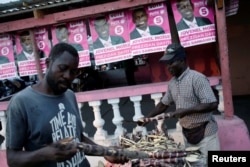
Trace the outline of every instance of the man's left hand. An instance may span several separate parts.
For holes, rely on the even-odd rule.
[[[128,159],[124,156],[119,157],[109,156],[104,156],[105,160],[109,161],[111,163],[119,164],[123,164],[129,161],[129,159]]]

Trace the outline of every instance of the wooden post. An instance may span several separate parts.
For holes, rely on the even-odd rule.
[[[37,9],[33,10],[33,12],[34,18],[39,19],[45,18],[44,17],[44,12],[42,10],[38,10]]]
[[[218,9],[222,9],[224,6],[224,0],[217,0],[217,7]]]
[[[38,80],[42,80],[43,76],[42,67],[41,69],[40,60],[40,56],[38,55],[38,51],[36,41],[35,39],[33,30],[29,30],[29,33],[31,37],[33,47],[34,51],[34,55],[36,66],[38,78]]]
[[[223,4],[222,6],[224,7],[220,8],[219,7],[217,3],[215,3],[215,7],[217,24],[218,43],[219,47],[219,53],[221,69],[221,74],[223,91],[224,107],[224,114],[225,119],[232,119],[234,114],[232,100],[232,96],[231,81],[229,63],[228,48],[228,44],[226,26],[225,5]],[[221,0],[217,0],[219,1]]]

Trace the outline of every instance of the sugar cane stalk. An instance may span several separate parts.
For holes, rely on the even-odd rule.
[[[140,159],[145,158],[149,158],[149,154],[145,152],[139,151],[132,151],[125,149],[118,149],[110,147],[101,146],[97,145],[93,145],[82,143],[78,143],[78,146],[79,150],[83,151],[86,155],[106,156],[116,156],[114,157],[124,156],[128,158],[129,159],[134,159],[136,158]]]
[[[181,151],[161,151],[149,153],[150,158],[160,159],[175,158],[185,157],[187,156],[187,152],[185,151],[179,150]]]

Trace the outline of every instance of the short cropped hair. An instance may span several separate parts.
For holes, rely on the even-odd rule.
[[[78,52],[77,51],[74,47],[67,43],[66,43],[63,42],[59,43],[55,45],[54,46],[51,50],[49,56],[50,59],[53,60],[57,59],[59,57],[66,51],[73,55],[74,57],[79,58]]]

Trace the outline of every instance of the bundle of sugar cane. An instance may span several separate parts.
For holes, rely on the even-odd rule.
[[[137,135],[136,134],[137,138],[133,135],[132,134],[131,138],[128,136],[120,136],[120,144],[121,146],[130,150],[138,150],[148,152],[154,152],[164,150],[169,150],[167,151],[176,150],[181,150],[183,147],[179,144],[178,144],[171,138],[170,137],[163,134],[159,135],[153,134],[149,134],[144,136]]]
[[[182,167],[185,163],[185,157],[179,157],[177,158],[158,159],[155,159],[151,158],[143,159],[139,160],[140,167],[154,167],[152,166],[159,167],[174,167],[172,166],[176,167],[178,164]]]
[[[151,166],[164,167],[173,166],[177,167],[178,166],[182,166],[191,162],[196,162],[200,160],[201,155],[199,151],[199,147],[193,147],[187,148],[185,149],[183,145],[179,144],[176,143],[173,138],[172,138],[168,135],[166,130],[162,131],[158,131],[158,129],[154,130],[150,133],[144,136],[139,133],[129,135],[125,134],[121,136],[120,137],[120,144],[121,146],[130,150],[137,150],[146,152],[149,154],[149,158],[135,159],[133,159],[132,164],[133,167],[137,167],[138,166],[142,167]]]
[[[104,156],[113,156],[117,157],[124,156],[130,159],[138,158],[139,159],[145,158],[149,158],[149,154],[145,152],[141,151],[135,151],[124,149],[120,149],[109,147],[102,146],[98,145],[93,145],[82,143],[78,143],[78,147],[80,151],[82,151],[87,155]]]
[[[132,160],[132,167],[180,167],[187,166],[192,167],[193,163],[195,163],[200,162],[197,164],[201,165],[202,161],[200,161],[200,155],[197,153],[187,151],[179,152],[170,152],[166,151],[163,153],[153,153],[156,155],[151,154],[150,157],[151,158],[136,159]]]

